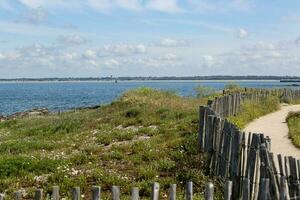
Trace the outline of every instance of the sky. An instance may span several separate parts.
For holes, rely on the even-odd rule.
[[[0,78],[84,77],[127,76],[194,76],[217,75],[293,75],[300,76],[300,0],[294,0],[0,0]]]

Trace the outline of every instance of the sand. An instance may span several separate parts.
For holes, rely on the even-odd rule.
[[[282,105],[280,110],[276,112],[269,114],[257,119],[249,124],[247,126],[244,130],[247,134],[248,132],[257,133],[263,133],[271,138],[271,151],[275,154],[273,155],[281,154],[284,156],[292,156],[300,160],[300,148],[296,148],[288,137],[288,127],[286,121],[287,114],[291,111],[300,111],[300,105]]]

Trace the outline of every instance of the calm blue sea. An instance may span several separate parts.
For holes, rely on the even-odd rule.
[[[79,107],[85,107],[98,105],[108,103],[115,99],[127,90],[140,87],[149,87],[164,90],[170,90],[175,91],[184,96],[194,95],[194,88],[200,85],[213,87],[221,90],[228,82],[212,81],[203,81],[199,82],[193,81],[154,81],[152,82],[118,82],[117,84],[112,82],[59,82],[37,83],[0,83],[0,115],[6,115],[27,110],[34,108],[47,108],[53,111],[64,111]],[[235,83],[237,83],[243,87],[269,88],[280,87],[288,87],[286,83],[281,83],[278,81],[268,81],[264,82],[250,81],[240,81]]]

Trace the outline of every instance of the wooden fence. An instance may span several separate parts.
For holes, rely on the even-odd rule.
[[[37,189],[34,194],[34,200],[41,200],[45,199],[58,200],[60,199],[59,188],[58,186],[53,186],[51,194],[45,197],[45,195],[42,189]],[[160,196],[160,183],[153,183],[151,186],[151,193],[150,200],[159,200]],[[214,186],[212,183],[208,183],[205,190],[204,195],[204,200],[214,200]],[[95,186],[91,188],[91,200],[101,200],[101,186]],[[193,199],[193,182],[187,182],[185,189],[185,195],[184,199],[189,200]],[[111,200],[121,200],[121,192],[119,186],[111,186]],[[71,190],[71,200],[80,200],[82,197],[80,187],[76,187]],[[176,184],[171,184],[169,190],[169,194],[167,198],[171,200],[176,200]],[[230,180],[226,185],[225,194],[225,200],[230,200],[231,198],[232,184]],[[129,199],[135,200],[139,200],[140,198],[139,192],[139,188],[133,187],[131,191],[131,198]],[[13,194],[13,200],[22,200],[23,196],[21,191],[18,191]],[[0,193],[0,200],[5,200],[5,195]]]
[[[271,138],[265,137],[263,133],[250,133],[246,134],[242,132],[233,124],[227,121],[226,117],[239,113],[241,105],[245,100],[250,100],[259,102],[261,99],[274,94],[282,99],[296,100],[300,100],[300,91],[283,89],[284,90],[259,90],[247,91],[244,93],[226,94],[213,100],[209,101],[207,106],[200,106],[199,135],[199,141],[200,150],[207,154],[209,174],[214,175],[224,181],[232,181],[232,199],[254,200],[259,199],[278,199],[282,200],[293,199],[300,199],[300,161],[292,157],[284,157],[280,155],[274,156],[271,150]]]

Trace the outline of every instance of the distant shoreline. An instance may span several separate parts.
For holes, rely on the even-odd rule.
[[[0,81],[0,85],[2,83],[82,83],[111,83],[115,84],[122,83],[127,83],[146,82],[184,82],[200,82],[198,83],[205,82],[247,82],[280,82],[280,80],[119,80],[118,83],[115,83],[115,81],[97,81],[93,80],[87,81],[73,80],[69,80],[71,81]]]
[[[179,77],[173,76],[151,77],[152,76],[146,77],[139,76],[133,77],[112,77],[114,76],[106,77],[71,77],[59,78],[55,77],[51,78],[11,78],[13,79],[5,78],[0,78],[0,82],[15,82],[19,83],[26,82],[120,82],[118,81],[127,82],[140,82],[169,81],[185,81],[189,82],[194,81],[215,81],[213,82],[220,81],[232,81],[230,82],[239,81],[287,81],[287,80],[291,81],[300,79],[300,77],[292,76],[235,76],[222,76],[216,75],[218,76],[187,76]]]

